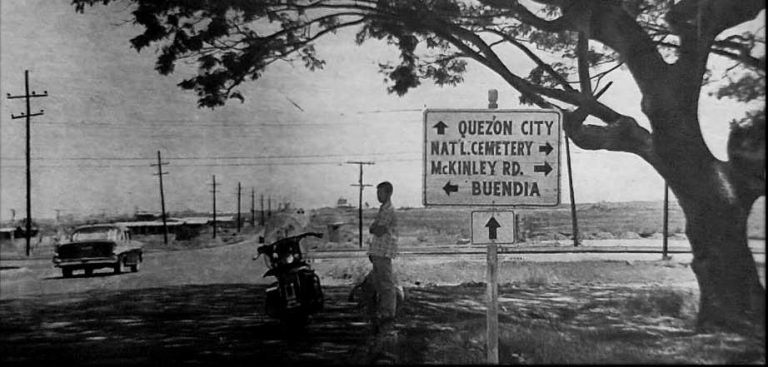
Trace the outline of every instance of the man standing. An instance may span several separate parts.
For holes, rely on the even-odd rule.
[[[378,295],[376,308],[377,314],[374,320],[374,329],[376,333],[386,332],[392,329],[396,310],[396,297],[395,280],[392,268],[392,261],[397,255],[397,223],[393,206],[391,202],[393,187],[391,183],[386,181],[377,185],[377,197],[381,205],[377,215],[369,230],[373,237],[370,243],[369,258],[373,266],[371,273],[374,289]]]

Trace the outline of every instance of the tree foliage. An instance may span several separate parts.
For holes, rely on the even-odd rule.
[[[312,42],[342,28],[358,26],[356,41],[362,43],[369,39],[383,40],[399,49],[401,60],[380,64],[380,71],[387,76],[389,92],[401,95],[428,79],[439,85],[455,85],[462,82],[468,59],[479,61],[520,86],[521,102],[544,104],[543,96],[578,106],[573,96],[562,98],[563,92],[574,92],[571,86],[591,84],[577,77],[577,59],[581,58],[593,73],[588,75],[598,89],[601,78],[623,63],[621,56],[609,47],[596,48],[592,43],[579,52],[578,43],[579,28],[589,28],[589,24],[578,24],[567,19],[569,15],[611,6],[642,29],[658,50],[674,57],[679,51],[682,38],[680,30],[690,25],[692,1],[684,1],[673,7],[665,0],[581,1],[521,1],[395,0],[344,1],[312,0],[134,0],[133,22],[143,27],[144,32],[131,39],[131,46],[140,51],[154,44],[160,50],[155,69],[163,75],[172,73],[178,61],[193,59],[199,67],[198,74],[184,79],[178,86],[198,93],[200,106],[209,107],[221,106],[230,98],[244,99],[243,95],[235,89],[248,80],[257,80],[268,65],[279,60],[298,62],[312,70],[324,67],[325,61],[318,58]],[[764,79],[765,55],[754,56],[753,51],[764,43],[764,39],[751,32],[718,40],[712,46],[711,52],[731,59],[753,73],[721,88],[717,96],[735,96],[741,100],[764,97],[764,84],[748,83],[755,78]],[[494,50],[502,45],[515,47],[537,64],[532,71],[512,74]],[[109,4],[112,0],[73,0],[76,10],[83,12],[87,6],[97,3]],[[558,61],[547,63],[545,57]]]

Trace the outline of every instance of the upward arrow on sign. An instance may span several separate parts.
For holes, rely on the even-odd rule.
[[[438,123],[433,126],[436,130],[438,135],[444,135],[445,129],[447,126],[443,121],[439,121]]]
[[[485,227],[487,227],[489,232],[489,239],[493,240],[497,239],[497,229],[501,227],[497,220],[492,216],[486,224]]]

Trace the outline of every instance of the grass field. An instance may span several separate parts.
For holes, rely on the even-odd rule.
[[[576,205],[580,239],[612,239],[661,238],[663,230],[663,204],[659,202],[633,202],[615,203],[603,202]],[[405,245],[416,245],[423,243],[457,244],[470,238],[470,226],[471,208],[458,207],[454,208],[401,208],[397,209],[398,223],[401,243]],[[551,208],[523,209],[515,209],[518,219],[518,230],[520,241],[561,240],[572,238],[572,228],[570,204]],[[313,211],[310,220],[310,227],[314,230],[325,231],[328,223],[345,223],[341,226],[340,243],[357,243],[358,239],[357,235],[358,210],[353,208],[342,209],[332,208],[322,208]],[[760,199],[754,206],[748,225],[748,234],[750,238],[765,239],[765,212],[764,199]],[[669,234],[684,240],[685,220],[681,208],[675,203],[670,203],[669,218]],[[363,210],[363,221],[364,233],[375,217],[377,208]]]
[[[500,263],[499,308],[499,359],[501,364],[765,364],[765,335],[740,335],[729,333],[702,333],[695,330],[699,292],[690,266],[670,261],[625,262],[621,261],[596,261],[553,263],[532,263],[513,261]],[[405,302],[397,322],[398,338],[371,344],[394,355],[399,363],[418,364],[482,364],[486,362],[486,305],[483,263],[458,260],[431,267],[422,261],[396,260],[396,269],[401,285],[405,286]],[[315,267],[327,284],[350,284],[370,267],[362,260],[343,263],[333,261],[316,263]],[[362,350],[356,363],[369,363],[370,350]],[[764,265],[759,268],[764,277]]]

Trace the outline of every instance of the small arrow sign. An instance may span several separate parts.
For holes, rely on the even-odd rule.
[[[540,145],[539,148],[539,152],[545,152],[546,155],[548,155],[552,152],[554,148],[548,143],[550,142],[546,142],[545,145]]]
[[[488,228],[488,238],[492,240],[498,239],[497,238],[497,229],[501,227],[500,225],[493,216],[488,220],[488,221],[485,226],[486,227]]]
[[[552,167],[546,162],[545,161],[543,165],[534,165],[534,171],[537,172],[543,172],[545,175],[546,176],[552,171]]]
[[[450,196],[450,193],[453,192],[458,192],[458,185],[451,185],[450,181],[449,180],[443,188],[443,189],[446,193],[446,194]]]
[[[433,128],[436,128],[438,136],[439,135],[444,135],[445,129],[446,128],[448,127],[444,122],[440,121],[438,123],[433,126]]]

